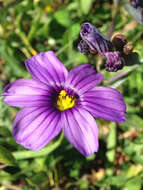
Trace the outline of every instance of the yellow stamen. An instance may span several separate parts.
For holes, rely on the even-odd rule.
[[[75,105],[76,101],[75,97],[73,96],[69,96],[65,90],[61,90],[58,97],[57,101],[56,106],[60,111],[63,111],[73,107]]]

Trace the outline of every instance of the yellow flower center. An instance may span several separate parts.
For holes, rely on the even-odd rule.
[[[58,97],[57,101],[56,106],[60,111],[63,111],[73,107],[75,105],[76,101],[75,97],[73,96],[69,96],[65,90],[61,90]]]

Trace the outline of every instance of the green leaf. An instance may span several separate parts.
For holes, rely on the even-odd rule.
[[[128,78],[124,78],[122,79],[121,79],[117,81],[112,85],[109,87],[113,88],[117,88],[123,84]]]
[[[44,148],[38,151],[33,151],[29,150],[19,151],[13,152],[13,155],[16,159],[17,160],[25,159],[30,158],[32,158],[44,156],[49,154],[55,150],[61,143],[62,139],[63,139],[64,135],[62,132],[59,138],[56,142],[51,144]]]
[[[84,14],[88,14],[92,5],[93,0],[80,0],[80,3],[81,9]]]
[[[110,79],[105,82],[108,84],[109,84],[113,83],[117,81],[120,83],[120,81],[123,81],[121,80],[125,81],[123,79],[126,79],[131,73],[139,68],[139,65],[137,64],[134,65],[129,68],[131,69],[127,69],[113,75]]]
[[[135,114],[127,114],[126,124],[125,122],[125,124],[133,128],[133,127],[137,129],[142,128],[143,128],[143,119],[137,115]]]
[[[13,166],[11,165],[15,165],[16,162],[14,158],[10,152],[5,148],[2,146],[0,146],[0,162],[4,164],[7,164]]]
[[[32,176],[31,181],[35,184],[39,185],[45,181],[46,181],[47,178],[46,173],[42,172],[40,172],[37,174]]]
[[[116,185],[117,187],[121,187],[122,186],[126,183],[127,179],[127,177],[123,174],[125,173],[121,174],[120,176],[111,176],[106,180],[108,184]]]
[[[136,75],[136,82],[138,94],[142,94],[142,87],[141,89],[142,83],[142,73],[141,72],[137,72]]]
[[[106,154],[107,157],[110,162],[113,162],[115,158],[115,154],[116,140],[116,124],[115,123],[111,123],[110,130],[109,134],[107,138],[107,146],[108,150]]]
[[[143,148],[142,143],[139,144],[131,142],[132,141],[128,141],[126,138],[125,144],[125,148],[123,150],[131,159],[132,160],[136,163],[143,164],[143,153],[142,155],[143,151]]]
[[[129,184],[124,188],[122,189],[124,190],[141,190],[141,184]]]
[[[137,8],[139,9],[137,9],[133,8],[130,4],[129,2],[123,5],[124,7],[132,17],[136,20],[142,25],[143,25],[142,14],[142,9]]]
[[[39,10],[37,15],[35,16],[31,26],[30,29],[29,33],[28,34],[28,38],[30,42],[33,38],[34,36],[35,38],[35,34],[38,30],[40,22],[41,16],[42,11],[40,10]]]
[[[7,64],[12,72],[13,72],[15,76],[20,76],[22,75],[22,71],[21,66],[16,57],[14,57],[13,53],[12,55],[12,50],[7,46],[5,45],[4,41],[0,40],[0,54],[2,58]]]
[[[69,27],[72,23],[71,18],[69,14],[69,12],[64,9],[65,10],[60,10],[56,12],[54,16],[57,22],[62,25],[66,27]]]
[[[142,182],[143,184],[142,178],[139,176],[132,178],[126,183],[124,188],[122,189],[125,190],[141,190],[142,188],[141,189],[142,185]],[[135,169],[134,170],[135,172]]]

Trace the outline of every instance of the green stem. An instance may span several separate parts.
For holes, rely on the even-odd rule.
[[[13,152],[13,156],[14,156],[16,160],[20,160],[30,158],[39,157],[47,155],[54,151],[61,143],[62,140],[64,136],[64,133],[62,132],[58,140],[59,141],[57,141],[51,145],[48,146],[38,151],[19,151]]]

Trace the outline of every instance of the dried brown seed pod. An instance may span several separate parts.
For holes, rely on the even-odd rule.
[[[123,51],[126,55],[127,54],[131,53],[133,50],[133,46],[131,42],[129,42],[124,46]]]
[[[120,33],[116,33],[112,36],[111,40],[112,44],[113,44],[117,51],[123,52],[124,47],[128,42],[126,37],[124,37],[126,36]]]

